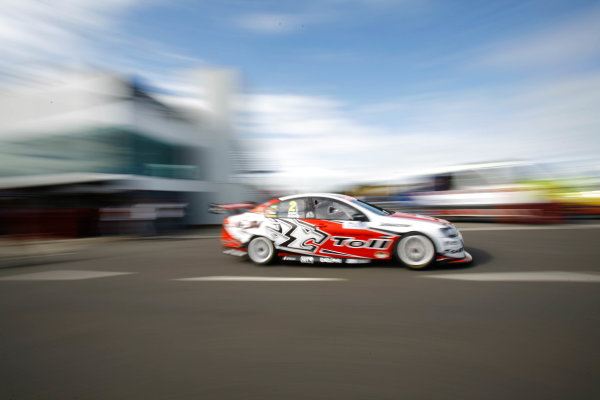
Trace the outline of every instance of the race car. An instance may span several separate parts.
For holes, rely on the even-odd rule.
[[[326,193],[308,193],[277,198],[257,206],[243,213],[226,217],[223,222],[221,241],[228,255],[247,256],[256,264],[268,264],[279,258],[285,261],[297,261],[302,263],[353,264],[369,263],[375,260],[395,260],[411,269],[422,269],[435,262],[466,263],[472,260],[471,255],[465,251],[462,236],[453,224],[442,219],[421,215],[388,211],[346,195]]]

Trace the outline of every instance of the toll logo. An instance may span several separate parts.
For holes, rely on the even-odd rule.
[[[337,247],[361,248],[378,249],[387,249],[391,245],[392,241],[391,239],[379,239],[373,238],[366,241],[354,238],[355,237],[348,237],[334,236],[331,240],[333,241],[333,245]]]

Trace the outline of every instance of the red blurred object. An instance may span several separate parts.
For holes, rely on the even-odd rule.
[[[0,214],[1,233],[5,235],[33,238],[72,238],[98,235],[98,210],[94,209],[23,209],[19,210],[7,210]]]

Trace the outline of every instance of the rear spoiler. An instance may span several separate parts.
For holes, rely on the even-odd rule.
[[[240,214],[245,212],[257,206],[257,203],[247,202],[241,202],[239,203],[227,203],[223,204],[209,203],[209,209],[208,207],[209,212],[216,214],[222,214],[231,215]]]

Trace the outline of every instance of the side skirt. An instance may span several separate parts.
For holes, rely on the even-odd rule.
[[[291,255],[286,253],[280,253],[279,255],[283,261],[290,261],[303,263],[308,264],[313,264],[317,263],[322,264],[367,264],[371,263],[371,259],[340,258],[317,256]]]
[[[241,257],[247,255],[247,251],[244,249],[227,249],[222,252],[225,254]]]

